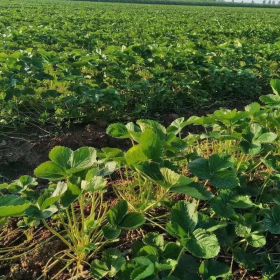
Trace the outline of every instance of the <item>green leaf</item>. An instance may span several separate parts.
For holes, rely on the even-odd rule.
[[[273,107],[271,108],[276,108],[276,109],[280,108],[280,96],[278,95],[274,95],[270,94],[270,95],[261,96],[260,99],[260,100],[268,106]]]
[[[45,209],[53,205],[57,202],[59,201],[63,194],[67,191],[68,187],[67,183],[63,182],[58,182],[57,186],[55,190],[51,196],[51,197],[45,199],[41,205],[40,204],[40,209],[44,210]]]
[[[160,170],[165,180],[163,182],[159,182],[160,185],[166,188],[169,188],[170,191],[173,192],[187,195],[200,200],[209,200],[212,196],[213,195],[209,192],[202,186],[194,182],[189,178],[179,174],[167,168],[161,168]]]
[[[56,164],[50,161],[46,161],[48,162],[43,163],[37,167],[34,171],[34,173],[36,177],[50,180],[55,181],[63,179],[66,177],[66,174],[64,170]]]
[[[106,189],[107,181],[101,176],[96,176],[89,180],[83,180],[81,183],[81,189],[86,192],[91,192],[91,193],[100,191],[104,191],[105,187]]]
[[[154,131],[158,134],[160,138],[164,138],[166,131],[165,127],[158,122],[153,120],[143,119],[139,119],[141,120],[137,120],[137,124],[138,124],[142,131],[143,132],[144,132],[148,129],[150,129]]]
[[[126,161],[129,166],[133,166],[133,165],[142,163],[148,161],[149,159],[145,153],[140,145],[136,145],[129,149],[125,155],[125,157]]]
[[[6,195],[0,197],[0,217],[15,217],[24,215],[25,210],[31,205],[31,202],[28,201],[15,195]]]
[[[158,163],[152,162],[143,162],[145,163],[138,164],[134,166],[135,169],[140,172],[145,176],[156,183],[160,184],[162,187],[166,187],[165,185],[161,185],[162,182],[164,178],[163,177],[160,170],[160,166]]]
[[[175,193],[184,194],[193,198],[200,200],[208,200],[212,198],[214,196],[209,192],[201,185],[197,183],[194,182],[187,186],[182,185],[178,186],[175,186],[170,189],[170,191]]]
[[[60,197],[66,192],[68,188],[68,184],[64,182],[59,182],[58,181],[57,186],[54,192],[53,191],[52,197]]]
[[[147,246],[143,246],[140,250],[139,248],[138,255],[141,256],[149,256],[147,257],[151,258],[151,256],[155,256],[155,259],[157,259],[159,253],[157,248],[153,246],[149,245],[145,245]]]
[[[250,104],[245,107],[245,110],[250,113],[253,114],[255,114],[259,112],[261,108],[260,104],[256,102],[254,102]]]
[[[155,267],[154,265],[148,258],[144,257],[138,257],[133,260],[136,262],[136,267],[133,271],[131,275],[131,279],[136,280],[141,280],[146,279],[151,276],[154,275],[155,271]]]
[[[199,266],[198,261],[192,256],[188,254],[183,254],[180,259],[178,264],[173,274],[176,277],[181,280],[183,279],[190,280],[200,280],[202,279],[198,276],[198,272]]]
[[[131,137],[129,135],[129,133],[127,128],[124,124],[120,123],[116,123],[109,125],[106,131],[107,134],[115,138],[124,139]]]
[[[33,205],[32,206],[28,208],[25,212],[26,215],[31,218],[38,220],[47,219],[49,218],[56,213],[57,213],[58,209],[55,205],[51,205],[51,206],[43,210],[41,210],[37,207]]]
[[[196,159],[192,161],[189,165],[189,167],[192,173],[196,176],[202,179],[207,179],[211,178],[211,175],[214,174],[219,171],[227,169],[232,167],[232,163],[230,162],[228,157],[221,157],[217,155],[212,155],[209,159],[199,158]]]
[[[173,206],[171,212],[171,223],[169,227],[170,230],[171,228],[171,232],[182,238],[184,238],[190,234],[191,234],[195,227],[196,227],[198,220],[198,213],[196,208],[196,204],[195,202],[191,203],[186,203],[182,201],[180,201]]]
[[[164,142],[164,147],[167,155],[170,156],[175,156],[179,154],[187,148],[187,141],[180,138],[172,134],[172,135],[169,134],[165,143]]]
[[[125,155],[128,165],[133,165],[145,162],[147,161],[160,162],[162,161],[163,151],[163,147],[164,139],[165,135],[161,129],[161,127],[158,123],[151,121],[140,121],[143,131],[140,136],[139,140],[139,144],[131,148]]]
[[[266,244],[266,239],[264,235],[258,232],[252,232],[246,239],[246,240],[252,247],[256,248],[260,248],[265,246]]]
[[[42,210],[46,209],[51,206],[58,202],[60,198],[59,196],[53,196],[55,197],[50,197],[45,199],[42,204],[41,206],[40,204],[40,209]]]
[[[247,253],[243,248],[237,247],[239,248],[235,248],[233,251],[234,260],[239,263],[246,268],[250,270],[251,270],[255,269],[262,260],[262,259],[259,255],[251,253]]]
[[[272,79],[270,83],[271,86],[273,90],[273,93],[276,95],[280,95],[280,80],[278,79]]]
[[[189,164],[189,167],[192,173],[193,174],[198,177],[205,180],[209,180],[215,187],[220,188],[231,188],[236,187],[239,183],[237,176],[232,163],[229,159],[229,157],[221,157],[217,155],[213,155],[208,159],[200,158],[196,159]]]
[[[145,223],[145,218],[142,214],[134,212],[130,212],[132,213],[128,213],[119,224],[119,227],[130,230],[135,229],[139,227]]]
[[[72,173],[76,173],[89,168],[93,166],[96,162],[96,156],[97,154],[95,149],[90,147],[84,147],[77,149],[73,154],[73,158],[72,162],[71,169],[70,169]]]
[[[185,117],[180,117],[182,118],[179,118],[173,121],[167,129],[167,133],[171,133],[175,135],[179,134],[187,125],[187,123],[184,118]]]
[[[42,211],[36,206],[32,205],[25,211],[26,216],[31,218],[36,219],[38,220],[43,219],[43,215]]]
[[[231,218],[235,216],[236,214],[236,213],[233,207],[222,197],[216,196],[218,197],[216,197],[210,201],[210,204],[212,208],[216,213],[222,217]]]
[[[156,131],[149,128],[147,128],[142,134],[140,140],[140,145],[144,155],[150,160],[154,161],[155,162],[160,162],[162,158],[163,154],[163,142],[164,140],[162,136]]]
[[[73,151],[70,149],[66,147],[60,146],[56,146],[50,151],[49,156],[50,160],[60,167],[65,170],[70,169],[72,165],[72,161]]]
[[[210,172],[209,161],[206,159],[202,158],[198,158],[189,163],[189,168],[192,173],[193,174],[198,177],[202,179],[209,179],[210,175],[211,176]]]
[[[96,149],[89,147],[83,147],[73,152],[71,149],[62,146],[58,146],[53,148],[49,154],[49,157],[52,161],[45,162],[35,169],[35,175],[38,177],[51,180],[58,180],[64,178],[69,175],[82,171],[91,167],[96,161]]]
[[[107,266],[109,270],[108,272],[108,276],[111,278],[115,276],[121,269],[125,264],[126,262],[125,258],[124,258],[119,250],[112,248],[108,249],[103,253],[103,258],[102,258],[106,263]]]
[[[239,182],[238,178],[236,174],[236,173],[231,170],[221,170],[223,171],[218,171],[213,175],[209,179],[212,184],[217,188],[233,188],[237,186],[238,186]]]
[[[220,249],[220,244],[219,246],[218,240],[215,234],[207,232],[206,230],[199,228],[194,231],[192,236],[186,240],[185,239],[183,244],[190,253],[196,257],[200,258],[204,258],[207,259],[216,257],[219,253]]]
[[[261,143],[272,143],[276,140],[277,136],[276,134],[271,132],[266,132],[268,133],[264,133],[262,134],[255,140],[254,141]]]
[[[104,277],[108,275],[109,279],[115,276],[121,269],[125,264],[126,262],[125,258],[122,255],[117,249],[108,249],[104,251],[102,256],[102,260],[94,260],[91,265],[91,273],[94,277],[94,279],[104,279]]]
[[[142,240],[144,244],[154,246],[158,248],[163,248],[165,243],[163,235],[158,233],[159,232],[151,232],[147,234],[143,237],[143,240]]]
[[[254,204],[253,202],[249,196],[245,195],[237,195],[239,196],[234,196],[234,197],[230,199],[230,203],[233,208],[241,209],[245,209],[250,208],[256,206],[255,202]]]
[[[166,244],[163,251],[163,255],[162,256],[167,259],[172,259],[176,260],[178,257],[180,253],[182,248],[181,247],[178,243],[172,242],[170,242]]]
[[[116,148],[104,147],[106,148],[102,148],[102,150],[103,154],[101,154],[107,158],[105,159],[111,160],[115,160],[115,158],[123,157],[124,155],[123,151],[120,149]]]
[[[95,218],[92,214],[92,216],[89,216],[85,218],[84,223],[84,232],[88,235],[90,235],[94,230],[99,228],[101,225],[101,224],[100,220],[96,219],[96,216]]]
[[[105,276],[109,273],[109,269],[106,263],[100,260],[94,260],[91,265],[91,274],[93,275],[95,279],[104,279]]]
[[[23,191],[27,189],[27,187],[33,187],[38,185],[38,182],[37,184],[36,179],[30,176],[26,175],[23,175],[25,176],[21,176],[18,180],[17,179],[14,183],[21,187],[23,189],[20,191]]]
[[[202,228],[207,230],[207,232],[214,232],[220,229],[227,227],[228,223],[224,221],[217,221],[216,219],[212,218],[205,214],[199,213],[199,221],[197,226],[198,228]]]
[[[215,277],[214,279],[220,277],[224,279],[225,279],[225,277],[230,275],[231,274],[229,266],[226,265],[226,264],[213,260],[208,260],[202,262],[199,268],[199,275],[200,273],[203,277],[203,279],[213,279],[210,277]]]
[[[247,237],[251,234],[251,228],[241,224],[237,224],[235,228],[236,235],[240,237],[246,238]]]
[[[264,223],[264,228],[273,234],[280,234],[280,206],[278,205],[274,207],[270,210],[270,211],[265,217],[263,224]]]
[[[114,207],[108,212],[108,220],[111,225],[114,226],[118,227],[123,220],[126,215],[128,211],[128,206],[127,202],[123,200],[124,201],[121,201]]]
[[[163,176],[164,180],[164,182],[162,182],[162,186],[163,185],[167,188],[169,188],[177,184],[181,177],[181,175],[168,168],[160,168],[160,171]],[[193,182],[190,178],[182,176],[184,177],[182,184],[187,185],[188,185]]]
[[[94,179],[96,175],[97,176],[98,176],[100,172],[99,168],[92,168],[87,171],[85,179],[86,181],[90,181]]]
[[[244,140],[240,142],[240,145],[244,153],[248,153],[251,155],[256,155],[261,152],[261,143],[259,142],[254,141],[254,137],[255,137],[253,132],[248,132],[244,134],[243,137]],[[257,138],[259,136],[258,134]]]
[[[108,176],[110,175],[116,170],[117,166],[117,162],[115,161],[109,161],[111,162],[106,162],[104,166],[101,170],[100,175],[103,176]]]
[[[2,183],[4,184],[0,184],[0,190],[8,190],[9,186],[9,184],[7,183]]]
[[[60,200],[61,204],[65,207],[67,207],[72,203],[79,197],[81,193],[81,189],[76,185],[74,184],[68,183],[68,187],[66,192],[62,195]]]
[[[175,260],[167,260],[163,263],[161,263],[155,262],[155,267],[157,271],[157,272],[170,271],[175,269],[177,264],[177,261]]]
[[[102,228],[102,229],[104,237],[109,240],[113,240],[118,238],[121,233],[121,229],[110,226],[112,225],[107,225]]]

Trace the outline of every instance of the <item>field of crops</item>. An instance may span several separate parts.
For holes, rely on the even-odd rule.
[[[110,4],[47,0],[37,1],[4,0],[0,6],[0,280],[204,280],[280,280],[280,35],[280,9],[271,9]]]
[[[55,1],[42,3],[25,1],[13,1],[1,4],[0,17],[0,63],[1,67],[0,84],[0,126],[10,131],[29,125],[64,124],[70,122],[90,122],[105,117],[111,121],[134,119],[146,117],[158,118],[166,112],[187,115],[208,112],[221,106],[233,107],[247,103],[268,92],[270,79],[279,76],[280,46],[280,9],[252,9],[205,7],[194,7],[97,4],[84,2],[62,2],[54,5]]]

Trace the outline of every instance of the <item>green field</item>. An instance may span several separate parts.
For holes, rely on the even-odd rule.
[[[0,280],[247,280],[276,280],[280,278],[280,29],[280,9],[118,4],[47,0],[37,1],[3,0],[0,6]]]
[[[111,120],[120,120],[135,119],[142,117],[154,117],[167,113],[176,113],[182,115],[205,112],[221,106],[231,107],[246,104],[267,92],[270,79],[279,76],[280,46],[280,9],[262,9],[203,7],[153,6],[121,4],[98,4],[83,2],[43,2],[39,4],[27,1],[21,2],[14,1],[10,4],[1,4],[0,19],[1,47],[0,56],[1,73],[0,80],[0,123],[7,131],[30,125],[36,120],[36,125],[43,126],[50,123],[58,125],[68,121],[77,122],[90,122],[105,116]]]
[[[253,8],[251,7],[264,8],[280,8],[280,2],[268,0],[269,1],[258,1],[260,0],[254,1],[238,1],[234,0],[230,1],[218,0],[72,0],[75,1],[100,2],[107,3],[105,2],[116,3],[120,3],[149,4],[172,5],[176,5],[199,6],[206,6],[229,7],[248,7]]]

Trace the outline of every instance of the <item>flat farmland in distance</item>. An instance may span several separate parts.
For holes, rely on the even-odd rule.
[[[1,67],[0,82],[0,125],[9,128],[23,127],[33,122],[43,125],[49,122],[59,124],[66,121],[77,122],[85,122],[104,117],[116,120],[144,117],[154,117],[166,113],[174,113],[183,115],[206,111],[220,106],[231,107],[248,103],[267,91],[270,79],[279,76],[280,46],[280,9],[270,9],[166,6],[152,5],[109,4],[82,2],[54,1],[31,2],[25,1],[5,2],[1,3],[0,18],[0,63]]]

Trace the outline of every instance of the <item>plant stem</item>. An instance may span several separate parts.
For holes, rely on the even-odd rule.
[[[178,256],[176,261],[177,263],[175,267],[173,267],[173,268],[168,275],[169,278],[175,270],[183,254],[185,250],[186,249],[182,248]]]
[[[43,223],[46,228],[54,235],[58,238],[64,243],[66,243],[64,244],[68,246],[67,247],[73,251],[75,251],[71,244],[61,235],[55,230],[49,226],[45,220],[42,220]]]
[[[80,210],[81,214],[81,218],[82,222],[81,231],[84,231],[85,220],[84,209],[84,198],[82,194],[79,200]]]

